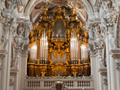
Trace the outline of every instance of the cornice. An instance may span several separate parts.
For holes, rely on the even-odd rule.
[[[110,56],[111,54],[113,58],[116,59],[120,59],[120,48],[114,48],[116,49],[113,49],[109,52]]]
[[[11,68],[10,70],[10,74],[15,74],[16,76],[17,72],[19,72],[19,70],[15,68]]]
[[[107,67],[102,67],[98,70],[102,76],[107,76]]]
[[[0,50],[0,60],[1,60],[6,56],[8,52],[5,50]]]

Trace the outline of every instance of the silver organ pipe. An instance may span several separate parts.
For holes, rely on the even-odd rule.
[[[75,37],[74,35],[73,37],[73,42],[74,48],[73,46],[74,50],[73,48],[74,52],[74,54],[73,52],[74,56],[73,57],[75,61]]]
[[[73,32],[73,35],[71,39],[70,46],[70,48],[71,52],[70,50],[71,54],[71,61],[76,60],[78,60],[79,55],[78,52],[78,41],[76,37],[76,34],[75,36]]]
[[[48,43],[46,34],[45,29],[43,35],[42,33],[42,38],[40,40],[40,60],[47,60],[48,56]]]
[[[47,49],[47,45],[48,47],[47,40],[47,35],[46,37],[46,61],[47,59],[47,52],[48,54]]]
[[[81,48],[81,59],[83,60],[87,60],[88,58],[88,53],[85,45],[82,45]]]
[[[41,61],[41,40],[40,38],[40,42],[39,46],[40,44],[39,54],[39,58]]]
[[[43,33],[42,35],[42,40],[41,38],[42,42],[42,46],[41,44],[42,53],[41,51],[42,55],[42,60],[43,58]]]
[[[78,44],[79,44],[77,39],[77,50],[76,56],[77,54],[77,58],[79,61],[79,48],[78,50],[79,45]]]
[[[45,47],[45,31],[44,29],[43,38],[43,59],[44,61],[44,57]]]
[[[73,38],[72,36],[70,44],[70,48],[71,52],[70,50],[71,54],[71,59],[73,62],[73,48],[74,50],[73,45]]]
[[[36,42],[30,50],[30,60],[37,60],[37,47]]]
[[[47,57],[46,55],[47,51],[47,46],[46,48],[47,44],[47,38],[45,33],[45,61]]]

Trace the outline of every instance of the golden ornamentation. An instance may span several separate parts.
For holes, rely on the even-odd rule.
[[[55,73],[55,76],[58,76],[56,75],[58,70],[60,70],[63,76],[63,72],[64,74],[66,72],[66,68],[62,63],[58,63],[54,65],[52,69],[52,73]]]
[[[53,12],[54,14],[54,18],[52,20],[52,26],[54,26],[54,25],[57,20],[57,19],[61,19],[64,24],[64,26],[66,26],[67,20],[65,17],[65,9],[63,9],[59,6],[58,8],[54,8],[54,12]]]
[[[65,52],[70,52],[68,51],[69,49],[69,44],[67,43],[70,43],[66,41],[68,40],[64,40],[60,39],[62,40],[57,40],[51,39],[51,44],[49,44],[50,52],[51,54],[53,51],[54,56],[57,57],[58,57],[59,54],[62,58],[64,56]]]
[[[42,15],[42,19],[38,22],[33,25],[33,29],[30,34],[30,47],[32,47],[36,41],[38,48],[38,53],[37,64],[32,63],[31,64],[29,59],[28,66],[28,71],[30,76],[40,76],[40,72],[44,77],[46,73],[46,75],[51,76],[54,72],[56,76],[56,73],[59,69],[62,73],[62,76],[64,72],[65,74],[66,75],[71,75],[71,74],[75,75],[80,72],[77,70],[81,68],[77,66],[80,66],[80,61],[79,59],[79,64],[71,64],[70,51],[70,41],[73,34],[73,31],[76,36],[76,37],[79,41],[79,45],[80,47],[83,43],[86,47],[88,44],[87,45],[88,39],[88,34],[86,30],[85,29],[85,25],[81,22],[75,18],[78,16],[75,14],[75,10],[73,7],[71,10],[71,15],[69,16],[70,20],[69,21],[66,17],[65,19],[65,9],[63,9],[59,6],[60,7],[54,8],[53,15],[54,15],[52,19],[50,21],[49,19],[49,15],[47,14],[48,8],[46,7],[44,7],[44,14]],[[45,29],[46,33],[46,34],[48,42],[48,64],[39,64],[39,47],[40,42],[39,42],[41,38],[44,31]],[[64,25],[66,28],[65,35],[66,33],[66,38],[62,39],[53,39],[52,34],[53,36],[53,29],[52,29],[55,24],[55,23],[59,18],[64,24]],[[59,54],[62,58],[66,52],[67,56],[66,65],[61,64],[63,63],[58,63],[54,65],[52,64],[51,55],[53,53],[55,57],[58,57]],[[34,73],[35,71],[35,75]]]

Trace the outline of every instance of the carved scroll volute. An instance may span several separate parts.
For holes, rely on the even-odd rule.
[[[70,17],[70,21],[75,21],[76,20],[75,9],[76,8],[72,8],[71,10],[72,14],[68,17]]]
[[[52,29],[51,25],[49,25],[49,27],[46,32],[46,33],[48,40],[49,42],[52,37],[53,30]]]
[[[46,7],[44,7],[44,14],[42,16],[42,20],[39,20],[38,24],[37,22],[37,29],[36,27],[38,38],[39,39],[41,39],[42,35],[44,31],[45,30],[49,29],[50,22],[49,19],[49,15],[47,14],[48,8]]]
[[[70,53],[67,53],[67,55],[66,66],[69,66],[70,64]]]
[[[52,66],[51,53],[51,51],[50,44],[47,45],[49,45],[48,54],[48,65]]]
[[[68,40],[72,39],[71,38],[71,30],[69,26],[67,26],[67,28],[65,32]]]
[[[47,14],[48,8],[45,6],[43,10],[44,10],[44,14],[42,16],[42,20],[47,21],[49,20],[49,15]]]
[[[56,21],[58,20],[56,19],[61,19],[64,24],[65,27],[67,24],[67,18],[65,18],[65,9],[62,9],[59,5],[58,8],[55,8],[53,14],[54,12],[54,18],[52,20],[52,26],[54,26]]]
[[[36,33],[35,29],[35,25],[33,25],[33,29],[30,33],[29,37],[30,41],[30,43],[34,43],[32,42],[36,41],[36,36],[35,38]]]

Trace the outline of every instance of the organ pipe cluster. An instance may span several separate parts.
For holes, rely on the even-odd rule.
[[[37,77],[42,75],[45,76],[55,76],[59,74],[62,76],[77,75],[90,75],[90,69],[89,54],[87,53],[87,49],[86,49],[88,41],[88,35],[85,29],[85,25],[81,22],[75,18],[78,16],[75,14],[75,10],[73,7],[71,10],[71,14],[69,17],[69,21],[66,17],[65,19],[65,9],[63,9],[59,6],[60,7],[54,8],[53,14],[53,18],[49,20],[49,16],[47,12],[48,8],[46,6],[44,9],[44,14],[40,17],[42,17],[38,22],[33,25],[33,29],[30,34],[30,45],[31,49],[29,54],[28,65],[28,76],[35,76]],[[63,38],[60,37],[56,35],[57,37],[58,38],[53,38],[53,28],[56,24],[54,23],[63,21],[62,22],[66,30],[64,32],[65,37]],[[59,60],[58,62],[53,64],[52,61],[54,55],[55,58],[59,58]],[[61,63],[63,56],[66,61],[65,60],[65,64]],[[59,29],[61,28],[56,28],[56,30]]]

